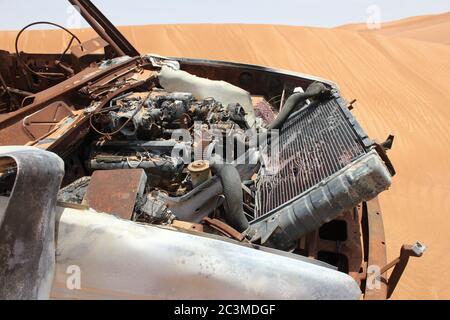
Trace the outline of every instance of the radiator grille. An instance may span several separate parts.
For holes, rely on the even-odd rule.
[[[286,122],[280,132],[279,139],[278,171],[271,175],[266,174],[261,175],[257,183],[257,194],[255,216],[257,218],[267,213],[306,191],[324,179],[339,171],[354,160],[366,153],[365,149],[361,143],[359,138],[337,101],[334,99],[319,105],[315,109],[302,111],[298,114],[291,116]]]

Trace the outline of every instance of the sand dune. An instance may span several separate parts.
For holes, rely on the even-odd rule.
[[[393,298],[450,298],[450,273],[447,267],[450,263],[450,173],[449,169],[450,146],[450,46],[429,42],[382,36],[377,33],[359,32],[345,30],[261,25],[157,25],[121,28],[126,36],[143,52],[157,53],[163,55],[228,60],[270,66],[303,72],[326,78],[338,83],[347,99],[358,98],[354,113],[372,138],[384,139],[390,132],[396,136],[390,155],[398,173],[390,190],[381,196],[381,203],[384,214],[389,260],[398,255],[401,244],[420,240],[430,248],[422,259],[410,259],[410,264]],[[37,31],[26,36],[21,43],[24,50],[60,52],[67,38],[57,31]],[[14,32],[2,32],[0,36],[0,47],[9,50],[13,49]],[[85,40],[94,34],[88,30],[77,30],[80,37]],[[450,36],[450,29],[443,28],[440,40]]]
[[[367,28],[366,24],[351,24],[345,25],[338,27],[342,29],[370,33],[381,35],[399,37],[445,44],[450,44],[450,12],[441,14],[431,15],[413,17],[391,22],[383,23],[380,29],[370,30]]]

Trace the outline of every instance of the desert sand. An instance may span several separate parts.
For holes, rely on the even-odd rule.
[[[395,135],[395,141],[390,156],[397,170],[391,189],[381,195],[381,204],[384,216],[388,254],[388,259],[397,258],[402,243],[413,243],[418,239],[429,247],[422,259],[412,259],[394,295],[396,299],[424,298],[429,299],[450,299],[450,293],[450,177],[450,48],[448,40],[450,36],[450,13],[432,17],[420,17],[389,24],[375,32],[367,32],[360,27],[329,29],[283,26],[257,25],[157,25],[120,28],[128,38],[143,53],[157,53],[162,55],[227,60],[269,66],[302,72],[326,78],[338,83],[347,100],[358,99],[353,112],[372,138],[383,140],[391,133]],[[21,43],[22,50],[30,52],[61,52],[69,38],[58,31],[36,31],[26,34]],[[13,51],[15,32],[0,32],[0,48]],[[75,30],[76,34],[85,40],[93,36],[92,30]]]

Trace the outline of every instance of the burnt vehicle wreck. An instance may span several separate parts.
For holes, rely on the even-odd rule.
[[[387,265],[382,217],[376,196],[391,185],[395,171],[385,152],[392,146],[392,136],[382,143],[371,140],[350,112],[351,106],[342,96],[334,83],[310,76],[237,63],[141,55],[90,1],[70,0],[98,34],[98,38],[82,43],[74,34],[67,50],[61,54],[36,54],[0,52],[0,147],[1,165],[0,186],[2,242],[6,244],[0,252],[3,267],[0,294],[4,298],[195,298],[384,299],[390,296],[400,278],[409,256],[421,256],[423,245],[403,246],[399,261]],[[23,286],[22,276],[34,266],[20,263],[13,252],[18,242],[50,244],[44,248],[28,247],[40,267],[45,255],[47,268],[26,282],[34,285]],[[17,238],[5,233],[16,225],[14,216],[26,208],[40,210],[29,223],[40,225],[56,220],[56,234],[52,238],[52,230],[36,230],[28,237],[17,225]],[[81,286],[75,290],[66,289],[67,266],[78,265],[82,271]],[[376,287],[368,285],[370,266],[379,266],[382,280]],[[34,197],[30,195],[37,189],[42,190]],[[27,202],[29,206],[16,205],[21,201]],[[388,279],[385,271],[393,267]],[[56,262],[50,258],[56,251]]]

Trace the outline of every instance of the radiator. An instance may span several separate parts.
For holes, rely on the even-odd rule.
[[[321,103],[315,107],[293,113],[282,127],[279,134],[278,170],[271,174],[265,172],[260,174],[257,181],[255,220],[250,223],[257,232],[256,236],[263,243],[276,242],[277,247],[286,247],[291,245],[296,239],[330,221],[340,213],[374,197],[391,185],[391,175],[385,164],[374,149],[374,143],[370,140],[347,108],[347,103],[336,93],[330,100]]]

